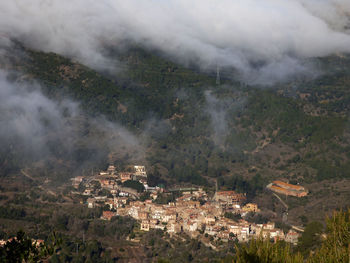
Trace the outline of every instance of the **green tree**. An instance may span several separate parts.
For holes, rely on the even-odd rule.
[[[124,188],[125,187],[127,187],[137,190],[137,192],[143,192],[144,190],[144,186],[140,182],[131,180],[128,180],[123,183]]]
[[[39,259],[39,250],[33,243],[31,239],[27,237],[23,231],[18,231],[17,236],[10,241],[6,242],[4,246],[0,248],[0,256],[1,262],[23,262],[21,261],[30,262],[37,262]]]
[[[314,221],[314,222],[309,223],[306,227],[298,243],[298,250],[305,255],[309,254],[310,252],[319,246],[320,246],[321,242],[321,236],[323,228],[322,224]]]
[[[335,212],[331,218],[327,219],[326,238],[322,244],[321,248],[310,258],[309,263],[315,263],[342,262],[346,263],[350,262],[350,208],[345,212],[341,211],[339,212]]]
[[[60,239],[53,233],[50,237],[48,242],[39,245],[26,235],[24,231],[19,231],[16,236],[16,237],[6,242],[4,246],[0,247],[0,262],[9,263],[35,262],[39,262],[47,258],[51,255],[55,253],[57,247],[60,243]]]
[[[292,254],[289,245],[283,243],[279,241],[272,243],[268,240],[264,240],[261,238],[257,239],[252,239],[249,243],[242,246],[236,246],[236,257],[234,261],[236,263],[303,263],[303,257],[299,254]]]

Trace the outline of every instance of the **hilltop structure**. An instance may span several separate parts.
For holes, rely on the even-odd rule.
[[[308,193],[306,189],[302,186],[289,184],[282,181],[281,181],[278,180],[274,181],[267,186],[267,188],[277,193],[293,196],[299,197],[303,197],[307,195]]]

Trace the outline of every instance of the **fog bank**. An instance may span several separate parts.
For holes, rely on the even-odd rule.
[[[234,67],[246,81],[255,84],[271,84],[297,75],[313,74],[312,65],[305,63],[304,59],[329,55],[334,53],[350,51],[350,2],[346,0],[223,0],[219,1],[209,0],[127,0],[103,0],[99,1],[87,0],[58,1],[52,0],[37,1],[33,0],[14,0],[0,2],[0,34],[19,39],[32,47],[46,51],[51,51],[72,57],[87,65],[100,69],[113,69],[118,63],[106,55],[106,47],[122,48],[131,43],[158,50],[177,61],[185,65],[192,63],[204,69],[215,68],[217,64],[221,67]]]

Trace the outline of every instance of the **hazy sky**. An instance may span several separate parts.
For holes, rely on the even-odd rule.
[[[215,65],[235,67],[246,77],[268,84],[271,79],[280,80],[297,73],[311,71],[310,66],[301,61],[304,58],[324,56],[337,52],[350,52],[350,0],[344,0],[138,0],[12,0],[0,2],[0,34],[17,37],[33,47],[47,51],[52,51],[73,57],[86,64],[100,69],[111,67],[111,61],[103,55],[103,47],[108,46],[120,46],[127,41],[161,50],[174,59],[184,64],[194,62],[203,67],[211,67]]]

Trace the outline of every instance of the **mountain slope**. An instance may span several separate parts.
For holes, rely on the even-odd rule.
[[[215,85],[215,74],[201,72],[197,69],[187,69],[170,61],[158,54],[137,47],[121,53],[113,53],[119,70],[107,73],[99,72],[56,54],[34,51],[17,44],[16,51],[2,67],[15,72],[12,77],[18,82],[38,81],[44,95],[54,101],[61,101],[67,98],[79,103],[82,110],[78,118],[67,118],[79,135],[72,144],[74,149],[67,154],[67,149],[57,150],[57,144],[53,143],[50,160],[38,168],[46,167],[50,172],[64,168],[65,179],[74,173],[80,173],[83,169],[103,167],[108,163],[108,156],[120,165],[137,160],[147,164],[153,184],[162,183],[169,184],[188,183],[214,187],[214,179],[218,178],[219,186],[224,189],[233,189],[245,192],[253,199],[258,193],[261,204],[272,210],[278,208],[277,202],[269,199],[269,193],[264,193],[263,189],[268,182],[276,178],[284,178],[322,191],[324,184],[336,186],[339,180],[350,180],[350,157],[348,116],[349,110],[350,86],[349,72],[350,58],[336,56],[315,60],[324,73],[314,79],[300,79],[268,88],[254,87],[242,85],[232,77],[224,79],[223,85]],[[108,148],[109,140],[105,129],[99,130],[94,119],[104,115],[107,122],[115,123],[128,129],[136,138],[131,147],[112,144]],[[5,146],[0,160],[3,174],[34,166],[31,158],[23,156],[19,159],[20,151],[14,142]],[[350,198],[343,189],[331,196],[345,205]],[[296,208],[304,205],[297,200],[290,199]],[[310,204],[317,197],[311,189]],[[298,221],[300,210],[296,211],[293,220]],[[115,141],[127,141],[124,136]],[[330,207],[334,207],[334,202],[329,202]],[[313,208],[309,207],[305,212],[310,212]],[[142,151],[142,156],[134,157]],[[56,139],[53,133],[51,142]],[[40,156],[34,162],[40,162]],[[8,169],[11,164],[14,169]]]

